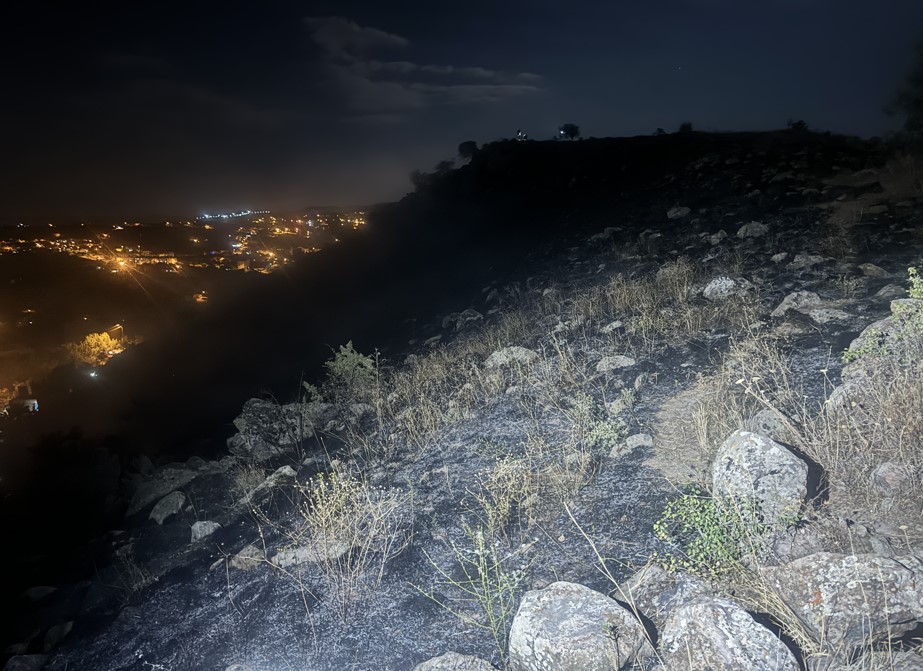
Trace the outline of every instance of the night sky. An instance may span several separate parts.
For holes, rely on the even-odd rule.
[[[913,43],[923,38],[923,3],[919,0],[745,0],[545,1],[390,2],[341,0],[334,2],[123,2],[119,4],[32,2],[0,9],[0,42],[3,94],[0,98],[0,224],[163,218],[242,208],[285,210],[310,205],[358,205],[396,199],[410,189],[408,173],[454,155],[458,143],[472,138],[480,143],[512,136],[519,127],[536,139],[548,139],[562,122],[578,123],[584,136],[649,134],[659,126],[672,131],[684,120],[705,131],[783,128],[788,118],[802,119],[815,128],[871,137],[900,125],[881,111],[913,65]]]

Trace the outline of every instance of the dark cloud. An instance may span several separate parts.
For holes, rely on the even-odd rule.
[[[539,75],[530,72],[512,73],[475,66],[421,64],[407,60],[384,61],[369,57],[372,52],[388,49],[408,49],[412,44],[404,37],[375,28],[363,26],[343,17],[308,17],[305,21],[311,39],[320,50],[330,84],[341,96],[342,102],[349,112],[363,121],[394,123],[404,118],[402,114],[435,106],[473,104],[491,104],[509,99],[541,92]]]

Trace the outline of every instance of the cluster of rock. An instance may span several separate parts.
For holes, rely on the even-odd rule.
[[[748,500],[759,513],[758,535],[744,561],[752,575],[752,594],[739,598],[717,593],[714,585],[692,574],[670,572],[652,563],[605,595],[580,584],[559,581],[525,594],[510,627],[508,661],[512,671],[588,671],[653,667],[665,671],[800,671],[858,671],[862,669],[923,670],[923,657],[918,650],[890,649],[898,639],[923,624],[923,547],[910,547],[898,555],[887,538],[857,524],[850,525],[856,536],[851,553],[825,548],[823,525],[849,522],[815,514],[809,523],[803,513],[818,493],[809,489],[809,463],[778,439],[786,430],[779,418],[757,416],[747,424],[764,428],[770,436],[741,429],[732,433],[718,449],[711,470],[711,489],[716,502]],[[869,351],[871,342],[887,356],[912,360],[910,329],[918,329],[923,313],[923,301],[904,298],[892,302],[892,315],[869,326],[850,346],[853,351]],[[844,369],[842,385],[833,391],[828,413],[861,406],[862,381],[879,372],[883,357],[860,357]],[[417,665],[414,671],[482,671],[493,668],[486,660],[451,652]],[[875,466],[871,477],[883,488],[905,487],[909,477],[895,464],[888,462]],[[808,291],[787,295],[773,315],[816,307],[821,299]],[[802,641],[781,634],[783,627],[798,629]],[[710,285],[724,289],[734,285],[731,280]]]

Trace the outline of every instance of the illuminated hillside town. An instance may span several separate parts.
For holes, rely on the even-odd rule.
[[[157,223],[124,222],[119,224],[23,225],[0,227],[0,280],[5,288],[0,298],[0,419],[38,415],[39,404],[30,387],[61,365],[72,365],[94,380],[104,380],[104,367],[109,361],[159,330],[165,318],[186,323],[218,300],[231,298],[240,290],[302,258],[338,242],[366,225],[365,211],[329,211],[277,214],[267,211],[248,211],[201,215],[193,220],[174,220]]]
[[[86,224],[60,227],[51,223],[44,226],[19,225],[6,230],[0,228],[0,256],[44,250],[63,253],[98,263],[97,269],[115,273],[128,271],[137,266],[148,265],[159,266],[167,273],[180,273],[185,268],[205,268],[270,273],[287,265],[299,256],[319,251],[323,246],[337,242],[344,230],[355,230],[365,225],[365,213],[361,211],[276,216],[267,211],[202,215],[193,221],[168,221],[156,224],[124,223],[106,227]]]

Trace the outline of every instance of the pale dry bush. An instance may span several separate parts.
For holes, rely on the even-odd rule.
[[[474,505],[469,509],[480,521],[485,534],[495,539],[503,539],[509,546],[516,532],[525,529],[535,514],[538,501],[537,495],[540,488],[539,477],[533,470],[528,457],[507,455],[498,459],[489,469],[478,475],[476,490],[470,492]]]
[[[408,494],[392,489],[373,488],[365,481],[348,474],[333,473],[318,475],[306,484],[297,486],[297,514],[295,523],[291,527],[280,529],[293,548],[301,549],[307,559],[318,566],[324,576],[331,607],[343,621],[352,620],[362,600],[381,585],[387,563],[405,549],[411,541],[412,501]]]
[[[504,370],[485,370],[483,364],[494,351],[510,345],[526,342],[532,328],[532,320],[527,312],[513,311],[504,315],[496,322],[450,344],[438,346],[431,351],[415,357],[406,365],[392,372],[386,381],[386,404],[388,415],[415,445],[425,447],[433,436],[445,427],[470,415],[474,407],[498,395],[510,386],[529,378],[529,367],[514,363]]]
[[[908,363],[882,357],[875,369],[863,382],[861,391],[853,400],[847,395],[846,403],[821,414],[811,426],[805,451],[827,469],[831,486],[831,499],[872,511],[891,508],[918,517],[923,503],[918,493],[923,482],[923,453],[919,450],[923,442],[923,359]],[[872,472],[884,462],[891,462],[908,478],[901,490],[902,495],[896,500],[874,485]]]
[[[717,370],[709,375],[700,377],[697,383],[699,399],[693,412],[693,420],[700,451],[710,462],[717,448],[729,434],[740,428],[755,414],[766,407],[775,412],[786,428],[798,430],[806,420],[803,394],[793,375],[790,359],[784,352],[778,339],[769,334],[750,331],[746,336],[732,341]]]
[[[241,463],[234,467],[230,474],[231,478],[231,489],[235,499],[239,500],[248,496],[266,480],[266,472],[264,468],[256,463]]]

